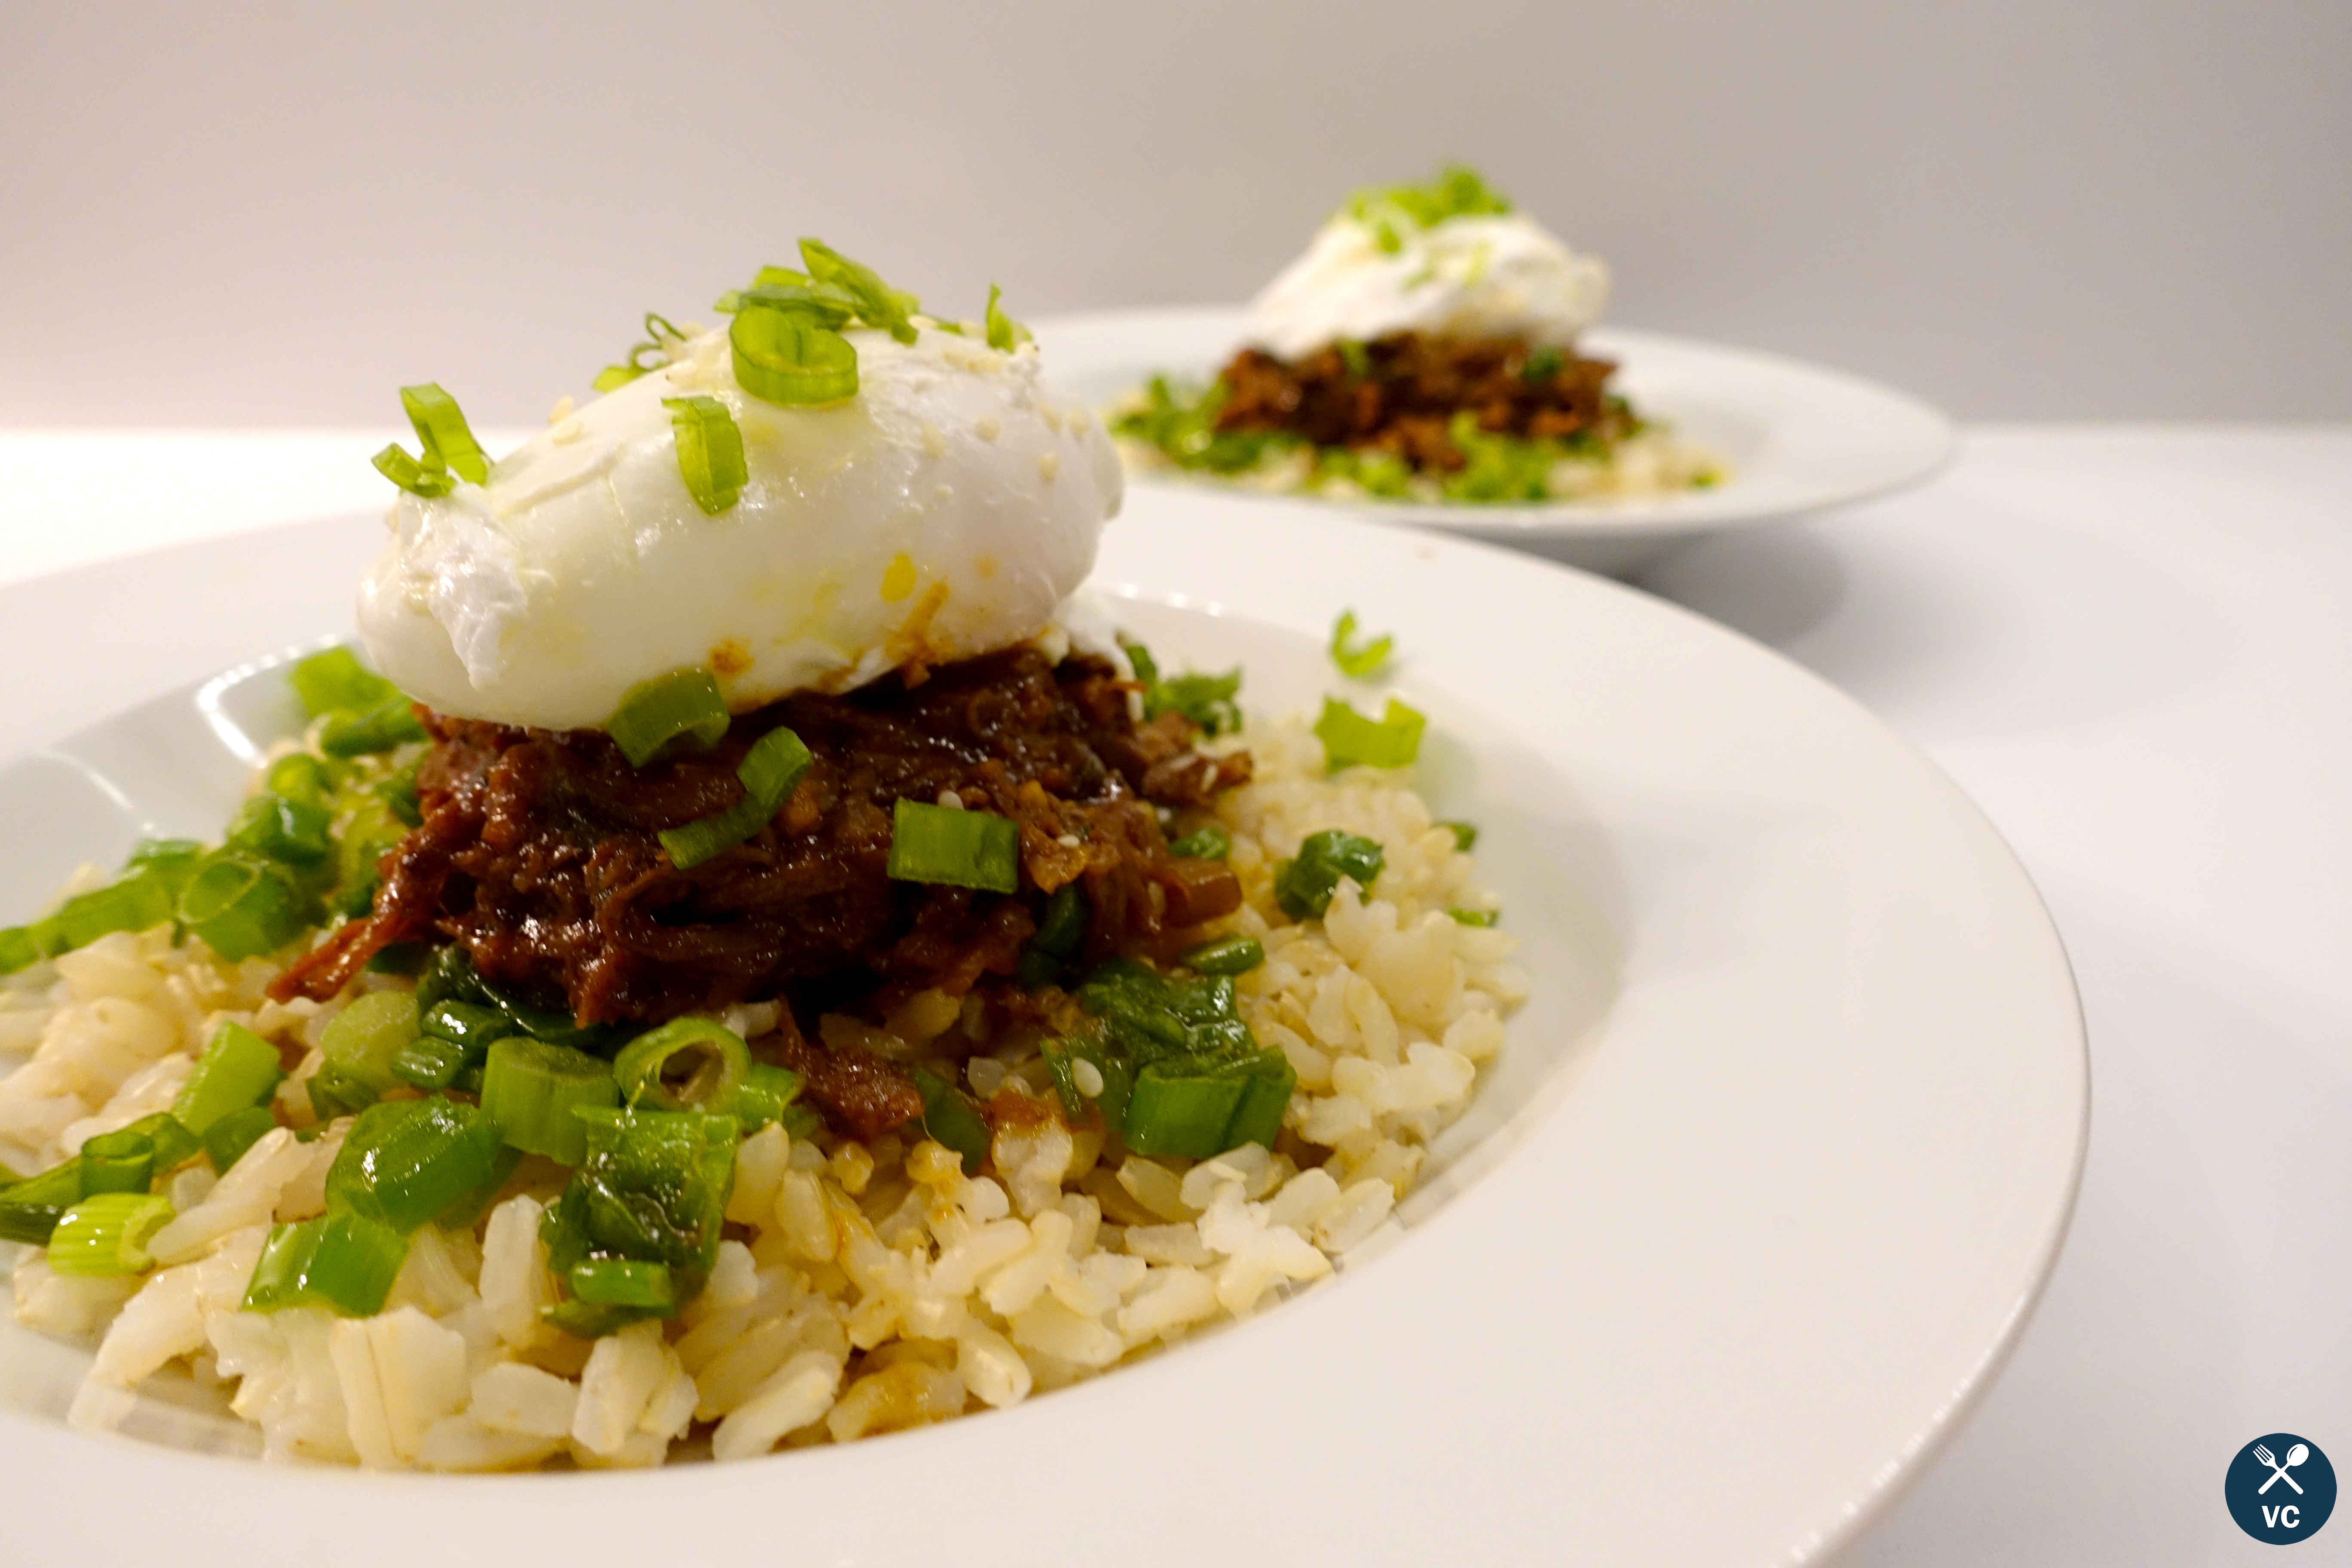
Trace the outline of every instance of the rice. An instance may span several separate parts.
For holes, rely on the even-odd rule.
[[[1298,1074],[1277,1150],[1252,1144],[1207,1161],[1106,1157],[1098,1125],[1072,1130],[1059,1115],[1000,1119],[983,1175],[936,1142],[896,1132],[865,1142],[768,1128],[740,1145],[724,1240],[706,1289],[678,1315],[583,1343],[541,1321],[555,1295],[539,1223],[564,1173],[530,1160],[474,1231],[419,1230],[383,1312],[341,1321],[315,1309],[247,1313],[239,1302],[270,1225],[319,1214],[343,1123],[301,1142],[320,1027],[342,1004],[268,1003],[268,963],[226,963],[163,930],[111,935],[0,986],[0,1047],[29,1055],[0,1085],[0,1158],[44,1169],[91,1137],[166,1107],[205,1040],[232,1019],[305,1058],[278,1100],[288,1127],[268,1134],[215,1182],[197,1167],[172,1183],[176,1215],[153,1239],[158,1269],[140,1281],[69,1279],[28,1248],[16,1263],[13,1300],[20,1323],[96,1352],[68,1419],[86,1428],[121,1426],[149,1378],[184,1374],[215,1388],[268,1457],[442,1471],[645,1467],[700,1453],[729,1459],[858,1437],[1015,1404],[1252,1315],[1331,1275],[1393,1222],[1437,1132],[1463,1112],[1528,986],[1508,936],[1449,914],[1494,907],[1451,828],[1433,822],[1406,771],[1324,773],[1320,742],[1295,721],[1247,731],[1256,777],[1217,803],[1246,902],[1222,927],[1261,942],[1266,962],[1238,979],[1241,1013],[1263,1046],[1282,1049]],[[1322,920],[1293,921],[1275,902],[1275,868],[1310,833],[1336,827],[1379,841],[1386,859],[1372,889],[1343,880]],[[971,1057],[965,1079],[981,1098],[1053,1095],[1034,1043]],[[959,1026],[953,999],[931,996],[892,1016],[899,1044]],[[750,1035],[775,1026],[773,1005],[751,1005],[722,1020]]]

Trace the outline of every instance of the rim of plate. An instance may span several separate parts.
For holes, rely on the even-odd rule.
[[[1925,483],[1948,462],[1957,447],[1958,427],[1948,416],[1912,395],[1847,372],[1775,353],[1648,331],[1601,326],[1585,334],[1583,345],[1621,363],[1620,376],[1638,407],[1693,426],[1712,425],[1748,449],[1746,460],[1731,451],[1732,477],[1711,489],[1620,501],[1474,506],[1399,501],[1359,501],[1267,492],[1175,473],[1129,470],[1139,484],[1187,489],[1257,504],[1284,504],[1456,531],[1490,539],[1643,539],[1762,522],[1860,503]],[[1053,378],[1099,409],[1160,370],[1207,378],[1245,337],[1246,310],[1232,306],[1174,306],[1067,314],[1032,322]]]
[[[1244,1325],[1004,1412],[760,1462],[616,1474],[446,1479],[241,1464],[80,1434],[0,1411],[0,1494],[18,1561],[77,1561],[118,1537],[124,1500],[172,1529],[188,1563],[299,1561],[327,1538],[348,1564],[617,1560],[677,1546],[680,1529],[747,1543],[787,1529],[808,1559],[869,1564],[1067,1561],[1113,1540],[1137,1563],[1191,1563],[1249,1540],[1254,1556],[1436,1561],[1572,1540],[1586,1560],[1691,1563],[1808,1562],[1832,1550],[1917,1473],[2001,1364],[2048,1277],[2070,1219],[2087,1139],[2088,1055],[2066,955],[2036,891],[1991,825],[1930,762],[1845,696],[1779,656],[1696,616],[1608,582],[1478,544],[1310,513],[1279,531],[1157,490],[1107,532],[1097,584],[1166,605],[1321,640],[1339,604],[1394,632],[1412,686],[1459,696],[1558,775],[1559,831],[1603,846],[1622,878],[1622,989],[1573,1087],[1511,1124],[1492,1166],[1370,1263]],[[162,552],[0,589],[0,651],[30,668],[62,625],[121,628],[37,692],[15,688],[1,707],[12,753],[242,660],[348,628],[351,586],[381,537],[373,520],[334,519]],[[403,1510],[398,1529],[352,1531],[388,1503]]]

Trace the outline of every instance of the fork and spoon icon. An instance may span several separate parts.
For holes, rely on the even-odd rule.
[[[2273,1473],[2258,1489],[2257,1496],[2265,1493],[2282,1479],[2300,1495],[2305,1489],[2287,1471],[2305,1462],[2311,1457],[2308,1445],[2299,1442],[2291,1447],[2283,1466],[2263,1445],[2256,1444],[2252,1452],[2257,1460],[2271,1468]]]

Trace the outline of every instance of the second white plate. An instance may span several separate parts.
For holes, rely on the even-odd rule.
[[[1546,554],[1595,570],[1622,574],[1637,569],[1674,542],[1704,532],[1813,512],[1877,497],[1923,481],[1949,458],[1956,433],[1948,416],[1911,396],[1864,379],[1786,358],[1661,334],[1607,328],[1588,334],[1583,347],[1621,365],[1614,384],[1643,414],[1661,419],[1726,461],[1731,477],[1716,488],[1648,499],[1541,505],[1463,505],[1271,497],[1205,478],[1149,473],[1146,482],[1173,484],[1245,505],[1291,504],[1340,509],[1506,542],[1539,544]],[[1041,321],[1034,326],[1053,377],[1099,408],[1130,393],[1157,373],[1205,382],[1244,340],[1244,312],[1225,307],[1190,307],[1076,315]]]

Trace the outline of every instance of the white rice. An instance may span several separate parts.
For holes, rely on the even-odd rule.
[[[268,1456],[398,1468],[496,1470],[541,1466],[641,1467],[702,1453],[727,1459],[878,1433],[1016,1403],[1259,1311],[1328,1275],[1385,1227],[1437,1131],[1463,1111],[1528,985],[1507,934],[1455,921],[1446,910],[1493,907],[1450,828],[1434,825],[1404,771],[1323,774],[1320,743],[1295,721],[1248,731],[1257,777],[1218,803],[1247,903],[1225,926],[1263,942],[1267,962],[1239,980],[1243,1015],[1263,1045],[1284,1050],[1299,1075],[1278,1152],[1252,1144],[1210,1161],[1104,1157],[1098,1127],[1072,1131],[1057,1114],[1003,1127],[981,1177],[929,1140],[792,1139],[773,1126],[741,1145],[719,1260],[704,1292],[677,1318],[583,1343],[541,1322],[554,1292],[537,1225],[566,1173],[531,1160],[475,1232],[421,1229],[383,1313],[340,1321],[312,1308],[250,1314],[238,1304],[269,1225],[320,1213],[340,1127],[308,1143],[273,1131],[216,1182],[192,1171],[172,1184],[177,1215],[155,1238],[158,1270],[138,1281],[71,1279],[27,1249],[15,1269],[15,1314],[25,1326],[96,1349],[69,1419],[89,1428],[121,1426],[148,1378],[183,1374],[216,1390]],[[0,986],[0,1047],[30,1054],[0,1085],[0,1159],[43,1169],[92,1136],[167,1106],[197,1052],[225,1019],[310,1054],[278,1100],[286,1121],[302,1126],[320,1030],[341,1004],[266,1002],[271,963],[226,964],[161,931],[110,936]],[[1371,889],[1344,880],[1323,920],[1294,922],[1274,903],[1273,869],[1309,833],[1334,826],[1380,841],[1386,863]],[[978,1095],[1053,1096],[1034,1045],[971,1058],[966,1078]],[[903,1037],[835,1019],[898,1055],[961,1024],[961,1010],[942,997],[893,1016]],[[772,1005],[735,1009],[726,1021],[754,1036],[776,1018]]]

